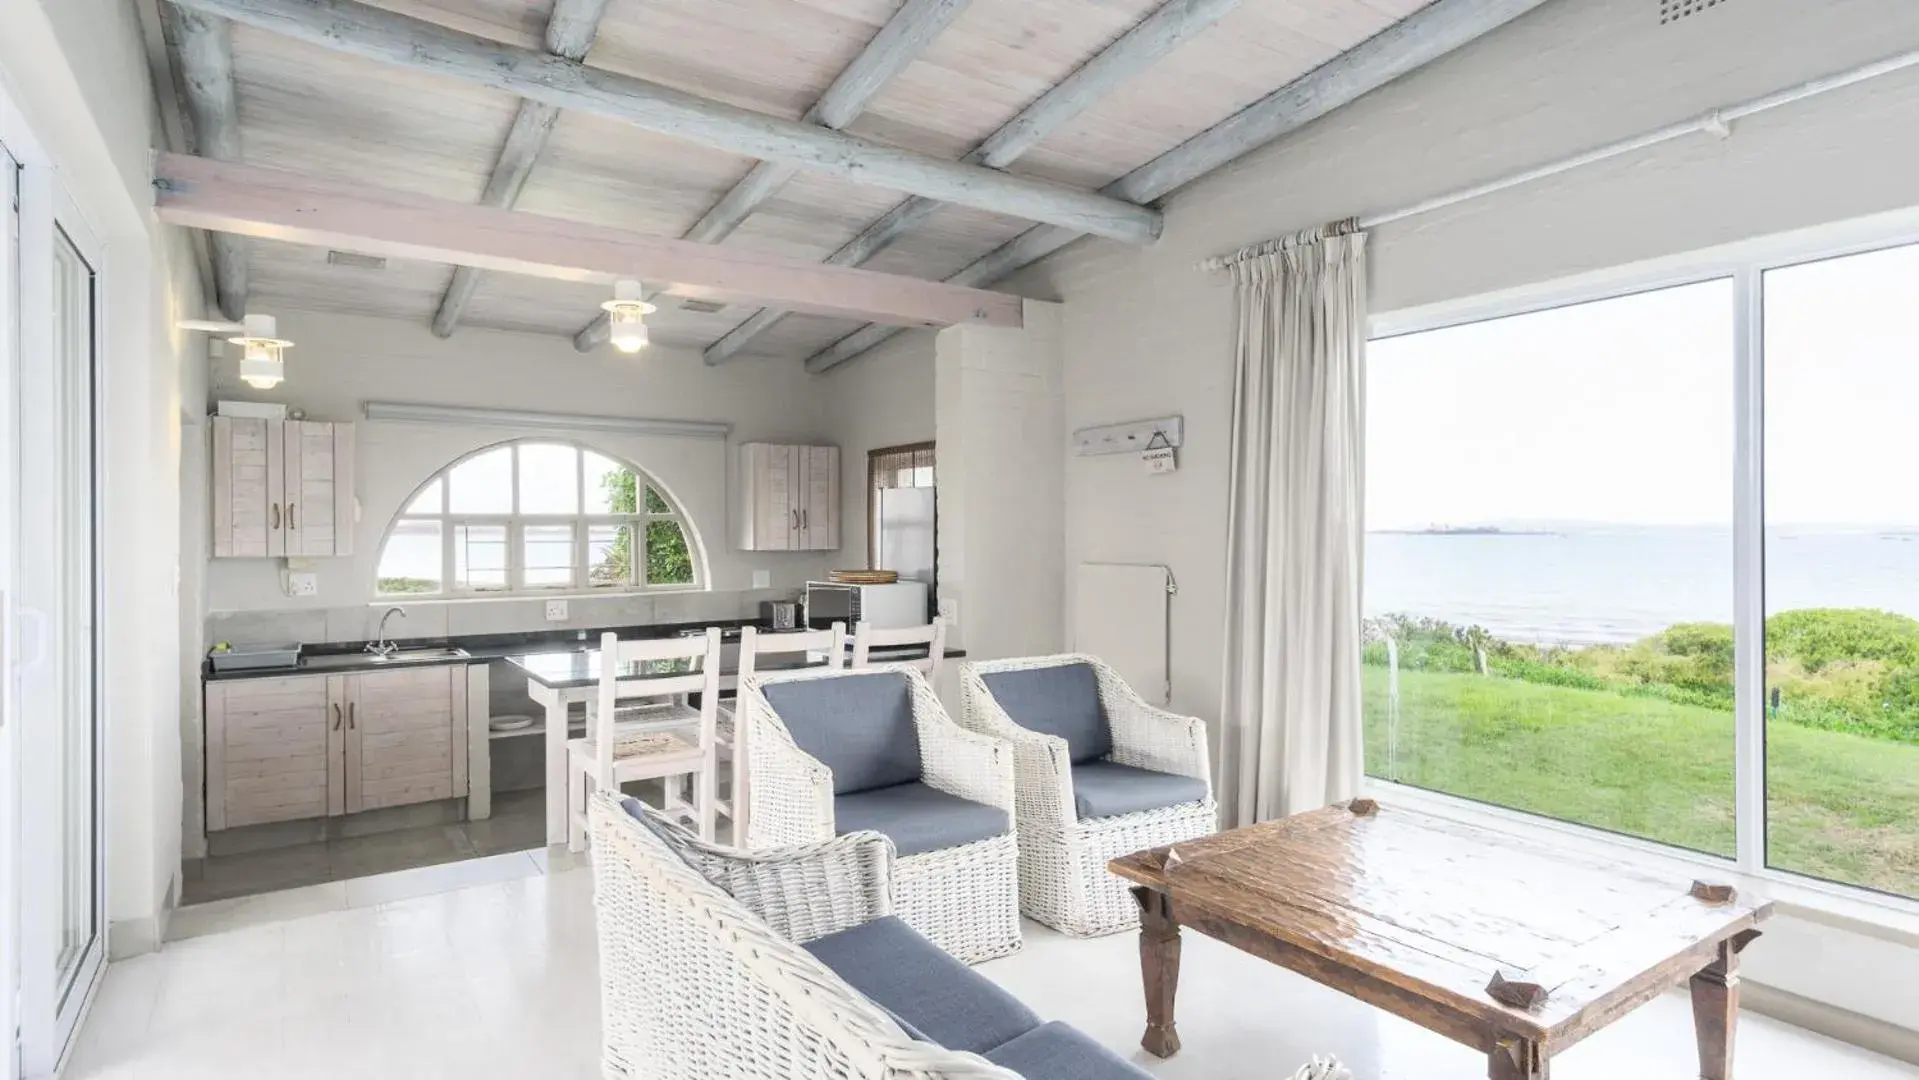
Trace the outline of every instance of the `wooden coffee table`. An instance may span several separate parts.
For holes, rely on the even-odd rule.
[[[1550,1058],[1681,982],[1689,980],[1703,1080],[1730,1080],[1738,994],[1738,958],[1772,905],[1743,902],[1729,886],[1663,880],[1606,861],[1461,823],[1359,801],[1112,860],[1111,871],[1132,881],[1142,911],[1141,952],[1148,1024],[1141,1045],[1162,1058],[1180,1050],[1174,1015],[1182,927],[1194,929],[1486,1053],[1492,1080],[1544,1080]]]

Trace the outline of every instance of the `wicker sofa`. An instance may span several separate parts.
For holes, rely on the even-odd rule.
[[[771,674],[741,680],[738,708],[745,723],[749,810],[746,847],[754,849],[810,844],[868,829],[882,833],[895,845],[894,902],[903,921],[963,962],[975,963],[1016,952],[1021,946],[1018,893],[1018,846],[1014,831],[1014,760],[1011,746],[962,728],[949,717],[921,673],[903,664],[843,672],[817,671]]]
[[[589,808],[600,959],[603,1075],[651,1080],[791,1080],[804,1077],[889,1080],[1144,1080],[1146,1074],[1062,1023],[1043,1023],[1027,1007],[933,945],[890,913],[891,844],[877,833],[860,832],[801,847],[750,853],[702,843],[636,801],[596,793]]]
[[[1204,722],[1152,707],[1105,663],[1085,654],[966,663],[961,666],[962,724],[975,731],[1007,741],[1015,749],[1021,907],[1029,917],[1076,937],[1103,935],[1137,927],[1140,913],[1124,882],[1105,869],[1113,857],[1209,834],[1217,829]]]

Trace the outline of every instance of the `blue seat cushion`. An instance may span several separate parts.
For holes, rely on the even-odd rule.
[[[1146,1080],[1150,1075],[1126,1061],[1071,1026],[1058,1022],[1050,1022],[1033,1029],[985,1053],[988,1060],[1032,1080]]]
[[[1077,815],[1081,820],[1110,817],[1141,811],[1160,809],[1184,803],[1200,801],[1207,797],[1207,786],[1197,778],[1142,769],[1107,761],[1092,761],[1072,766],[1071,774]]]
[[[797,746],[831,770],[834,794],[854,793],[917,781],[921,774],[921,758],[909,683],[901,673],[883,672],[775,682],[763,686],[764,697],[785,725]]]
[[[898,918],[889,916],[812,941],[805,948],[864,996],[893,1015],[909,1033],[952,1050],[983,1054],[1039,1026],[1038,1015],[998,986],[944,952]]]
[[[835,832],[842,835],[863,830],[878,831],[892,840],[898,856],[908,856],[962,845],[1006,834],[1010,829],[1009,815],[1001,809],[965,800],[918,782],[836,796],[834,802]]]
[[[1097,677],[1090,664],[1076,663],[1063,665],[983,674],[982,680],[997,703],[1015,724],[1027,729],[1065,739],[1072,763],[1099,759],[1112,752],[1110,729],[1100,700]]]

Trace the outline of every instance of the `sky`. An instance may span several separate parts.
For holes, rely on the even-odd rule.
[[[1367,415],[1367,526],[1376,530],[1538,522],[1657,526],[1732,524],[1734,315],[1732,282],[1724,279],[1372,342],[1370,346]],[[1769,525],[1866,525],[1919,529],[1919,440],[1912,437],[1919,404],[1919,342],[1910,312],[1919,304],[1919,245],[1785,268],[1767,273],[1765,314],[1767,516]]]

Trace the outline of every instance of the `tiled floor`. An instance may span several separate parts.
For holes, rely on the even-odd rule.
[[[377,892],[358,895],[373,906],[346,907],[264,925],[224,926],[258,916],[244,911],[205,921],[202,935],[111,967],[66,1076],[71,1080],[201,1078],[597,1078],[597,985],[589,875],[541,852],[387,876],[398,892],[443,887],[463,867],[533,868],[529,875],[382,903]],[[1068,1020],[1168,1080],[1280,1080],[1313,1053],[1338,1053],[1361,1080],[1480,1080],[1484,1060],[1445,1040],[1194,934],[1186,937],[1178,1017],[1185,1050],[1169,1062],[1147,1060],[1136,1048],[1141,1021],[1135,937],[1074,941],[1029,924],[1025,952],[980,968],[1050,1018]],[[1695,1075],[1690,1013],[1683,996],[1664,997],[1554,1061],[1558,1080],[1685,1080]],[[1741,1022],[1738,1073],[1742,1080],[1915,1080],[1918,1070],[1749,1013]]]
[[[239,854],[212,856],[188,866],[183,892],[183,903],[195,905],[512,852],[526,851],[543,845],[545,837],[543,789],[496,794],[490,819],[422,827]]]

